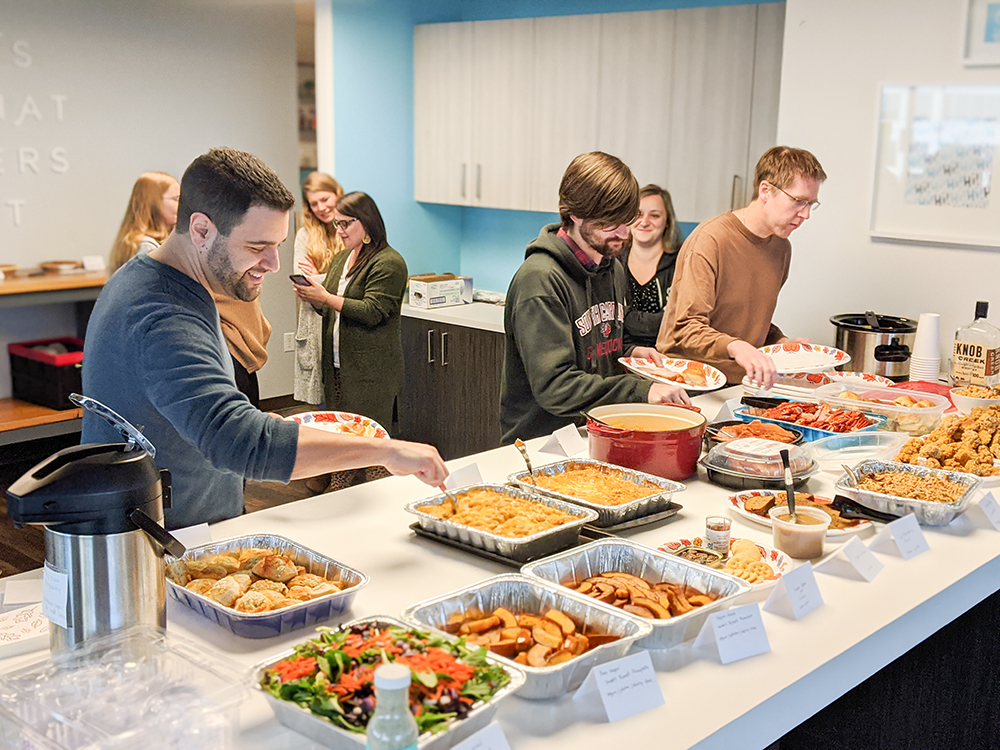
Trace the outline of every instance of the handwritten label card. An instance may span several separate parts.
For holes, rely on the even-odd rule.
[[[584,699],[589,693],[598,692],[608,720],[612,722],[664,705],[664,699],[656,677],[648,651],[640,651],[617,660],[596,666],[591,671],[575,695],[573,699]]]
[[[996,530],[1000,531],[1000,505],[991,492],[987,492],[985,496],[978,503],[979,507]]]
[[[32,651],[44,649],[49,646],[49,621],[42,615],[42,604],[36,604],[0,615],[0,658],[5,658]]]
[[[572,457],[588,450],[588,441],[582,437],[576,425],[571,424],[555,430],[540,449],[541,452],[551,453],[568,457]]]
[[[846,543],[824,558],[813,566],[815,571],[845,577],[859,577],[866,581],[871,582],[878,574],[884,566],[856,535]]]
[[[485,727],[454,746],[453,750],[510,750],[510,746],[502,729],[497,722],[493,721]]]
[[[449,475],[444,484],[447,489],[452,490],[474,484],[482,483],[482,478],[478,463],[474,462],[470,464],[454,470]]]
[[[68,604],[68,574],[53,568],[46,562],[43,571],[43,599],[42,603],[44,616],[53,624],[64,628],[68,626],[67,614]]]
[[[764,610],[798,620],[824,603],[811,565],[803,564],[786,573],[779,579],[765,603]]]
[[[897,553],[907,560],[929,550],[929,546],[914,514],[912,513],[889,523],[883,527],[869,545],[869,550],[893,554]]]
[[[705,622],[694,643],[694,649],[716,656],[724,664],[771,651],[757,602],[744,606],[712,614]]]

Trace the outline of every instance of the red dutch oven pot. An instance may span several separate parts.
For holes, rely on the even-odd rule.
[[[697,407],[677,404],[662,405],[644,404],[618,404],[595,407],[587,413],[587,427],[589,438],[589,453],[591,458],[678,481],[685,479],[696,473],[706,423],[706,419]],[[641,421],[645,429],[631,429],[614,426],[619,420],[623,425]]]

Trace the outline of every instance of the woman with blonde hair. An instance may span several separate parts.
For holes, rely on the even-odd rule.
[[[110,272],[112,273],[137,254],[146,254],[160,245],[172,231],[177,220],[180,186],[178,181],[170,175],[162,172],[145,172],[136,180],[119,230],[110,254]]]
[[[302,225],[295,235],[293,267],[307,276],[314,277],[314,282],[322,285],[333,258],[343,247],[334,222],[334,210],[337,202],[344,192],[339,183],[330,175],[315,171],[309,174],[302,187]],[[295,338],[294,399],[311,404],[318,404],[323,401],[322,364],[322,315],[307,304],[300,304]]]

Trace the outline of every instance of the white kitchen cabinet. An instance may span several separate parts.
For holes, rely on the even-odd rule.
[[[752,95],[756,5],[677,9],[676,14],[672,103],[669,129],[670,149],[668,167],[668,184],[679,219],[683,221],[702,221],[739,205],[743,194],[749,146],[749,129]]]
[[[576,155],[597,149],[597,123],[598,101],[598,75],[600,55],[600,14],[538,18],[534,19],[533,113],[531,163],[531,208],[537,211],[558,212],[558,185],[568,164]],[[606,106],[617,106],[613,100]]]
[[[653,183],[669,189],[667,172],[670,142],[668,135],[671,107],[675,10],[657,10],[649,11],[605,14],[601,16],[600,43],[601,52],[598,85],[598,149],[619,157],[631,168],[640,185]]]

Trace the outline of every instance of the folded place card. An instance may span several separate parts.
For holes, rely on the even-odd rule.
[[[493,721],[485,727],[454,746],[452,750],[510,750],[510,746],[502,729],[497,722]]]
[[[474,462],[470,464],[454,470],[449,475],[444,484],[447,489],[451,490],[470,485],[482,483],[482,478],[478,463]]]
[[[995,529],[1000,531],[1000,505],[991,492],[987,492],[985,496],[978,503],[979,507]]]
[[[614,722],[659,706],[665,703],[648,651],[640,651],[625,657],[593,667],[587,677],[574,696],[574,700],[584,700],[595,692],[599,695],[608,721]]]
[[[570,457],[589,451],[588,442],[581,435],[576,425],[569,424],[553,432],[539,451]]]
[[[35,578],[23,580],[7,580],[5,586],[3,599],[4,607],[9,608],[14,606],[38,603],[43,601],[43,580]]]
[[[43,649],[49,647],[49,623],[42,613],[41,603],[0,614],[0,657],[5,658],[32,651]]]
[[[714,422],[730,421],[735,420],[734,411],[741,406],[741,397],[727,400],[723,405],[713,421]]]
[[[784,574],[779,578],[764,605],[764,610],[796,620],[801,618],[824,603],[811,564],[803,564]]]
[[[170,533],[184,545],[188,549],[208,544],[210,544],[213,540],[210,529],[207,523],[203,523],[171,531]]]
[[[724,664],[771,651],[757,602],[743,606],[712,614],[706,620],[693,645],[694,650],[717,658]]]
[[[900,554],[906,561],[930,549],[915,515],[911,513],[888,524],[882,528],[868,546],[870,551],[892,554]]]
[[[846,543],[813,565],[813,569],[818,572],[845,577],[858,578],[869,582],[874,579],[884,566],[856,535]]]

